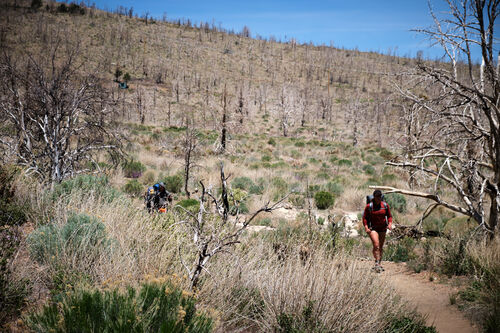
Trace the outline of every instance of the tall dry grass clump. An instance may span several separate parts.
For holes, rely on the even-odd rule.
[[[401,313],[402,306],[389,286],[377,277],[370,273],[365,265],[341,253],[333,255],[322,248],[304,254],[304,248],[298,247],[288,252],[285,257],[276,252],[272,245],[257,237],[249,244],[243,245],[238,254],[239,261],[232,256],[227,256],[217,262],[212,268],[211,278],[205,280],[200,292],[200,298],[206,305],[218,309],[222,323],[220,331],[240,331],[246,329],[269,332],[274,331],[288,332],[293,331],[322,332],[370,332],[381,331],[387,324],[387,315]]]
[[[493,240],[483,240],[467,247],[467,254],[472,264],[473,269],[474,279],[480,285],[475,289],[480,289],[479,307],[474,309],[475,315],[483,325],[486,331],[493,332],[500,327],[500,237],[496,236]]]

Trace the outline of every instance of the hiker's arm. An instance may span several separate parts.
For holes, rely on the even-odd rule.
[[[368,207],[369,207],[368,204],[365,208],[364,213],[362,218],[364,227],[366,232],[369,233],[370,231],[369,227],[368,229],[368,224],[367,217],[369,212],[367,211],[369,210]]]
[[[392,222],[393,224],[392,214],[391,214],[389,205],[387,203],[387,213],[388,223],[388,227],[391,231],[392,229]]]

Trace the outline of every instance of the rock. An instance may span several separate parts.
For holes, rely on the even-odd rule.
[[[359,237],[359,234],[357,230],[358,223],[359,221],[357,217],[357,213],[346,213],[342,218],[340,222],[341,223],[342,233],[341,231],[341,236],[349,238]]]

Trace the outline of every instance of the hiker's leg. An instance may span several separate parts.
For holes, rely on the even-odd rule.
[[[372,242],[373,248],[373,255],[376,262],[379,262],[381,257],[380,254],[380,248],[379,235],[376,231],[372,230],[369,235]]]
[[[383,252],[383,248],[385,240],[386,234],[386,232],[380,232],[378,233],[379,237],[380,255],[380,261],[382,260]]]

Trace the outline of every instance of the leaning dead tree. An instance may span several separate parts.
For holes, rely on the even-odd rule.
[[[443,48],[446,62],[432,62],[419,59],[416,68],[405,76],[407,85],[396,84],[396,88],[405,100],[407,113],[407,139],[405,153],[387,164],[410,171],[414,186],[427,187],[425,191],[418,192],[392,188],[379,187],[390,191],[427,198],[433,201],[424,215],[428,215],[438,205],[471,217],[482,228],[492,235],[498,232],[500,205],[500,77],[498,62],[498,41],[494,33],[500,11],[499,0],[463,0],[458,2],[447,0],[450,11],[446,17],[440,19],[431,11],[435,23],[432,28],[418,30]],[[482,65],[478,66],[475,62],[476,50],[481,52]],[[454,195],[444,196],[445,191],[452,191]]]
[[[202,181],[200,181],[201,189],[201,193],[199,197],[199,209],[196,213],[178,206],[185,213],[186,218],[171,226],[184,226],[188,228],[188,232],[192,235],[193,244],[195,247],[195,252],[192,264],[189,267],[184,261],[181,247],[179,247],[179,254],[181,262],[188,274],[191,284],[191,288],[196,288],[199,282],[200,277],[203,271],[208,272],[208,264],[211,258],[222,252],[229,253],[232,247],[236,244],[240,243],[240,237],[254,219],[262,212],[271,212],[279,207],[279,205],[289,196],[285,196],[281,199],[273,204],[269,202],[248,216],[243,217],[238,214],[239,209],[236,207],[236,215],[233,221],[229,221],[231,196],[230,189],[227,184],[228,177],[225,176],[223,164],[221,164],[220,172],[221,188],[221,195],[216,195],[211,188],[206,188]],[[209,206],[212,204],[216,213],[211,212]],[[237,206],[238,202],[234,201],[232,206]]]
[[[15,161],[29,172],[38,174],[42,180],[53,184],[84,170],[90,161],[94,160],[99,152],[108,151],[114,158],[119,156],[120,144],[113,129],[112,120],[115,109],[107,90],[101,85],[96,73],[88,74],[79,61],[78,48],[58,41],[34,55],[25,52],[17,56],[5,49],[0,59],[0,145],[4,154],[3,158]]]

